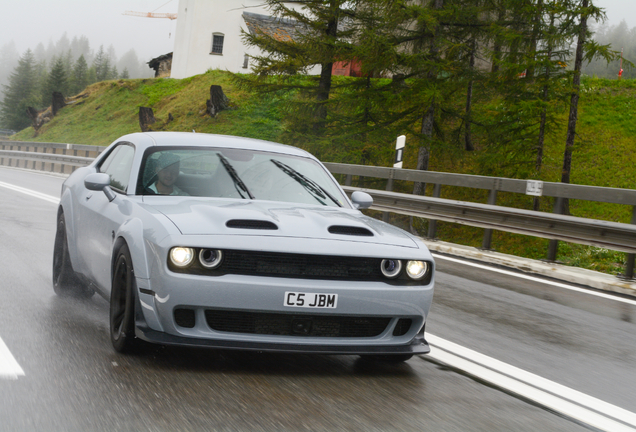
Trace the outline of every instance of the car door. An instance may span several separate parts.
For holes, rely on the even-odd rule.
[[[111,276],[111,257],[116,232],[131,214],[131,203],[127,195],[132,165],[135,153],[135,147],[129,143],[119,143],[110,153],[97,168],[98,172],[108,173],[110,177],[110,186],[117,196],[111,203],[103,192],[84,189],[84,196],[79,199],[80,221],[78,243],[78,249],[85,261],[88,272],[87,276],[106,294],[110,294]]]

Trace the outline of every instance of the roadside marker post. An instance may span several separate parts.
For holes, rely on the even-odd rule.
[[[395,156],[393,167],[400,169],[403,167],[403,154],[405,146],[405,141],[406,139],[405,134],[397,137],[396,143],[396,147]],[[387,182],[386,191],[393,191],[393,183],[394,173],[393,169],[390,173],[390,176]],[[385,222],[389,222],[389,212],[383,212],[382,220]]]
[[[403,166],[403,152],[405,145],[405,139],[406,139],[405,135],[402,135],[397,138],[396,145],[396,150],[395,157],[394,168],[402,168]]]

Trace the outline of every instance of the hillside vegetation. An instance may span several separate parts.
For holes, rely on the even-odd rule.
[[[289,129],[290,125],[285,121],[293,94],[272,93],[264,95],[255,95],[237,87],[229,73],[210,71],[205,74],[181,80],[169,79],[145,79],[104,81],[88,87],[77,102],[62,109],[55,118],[36,133],[31,127],[22,131],[13,138],[23,141],[57,142],[98,145],[108,145],[121,135],[140,131],[138,112],[141,106],[152,108],[157,119],[154,130],[203,132],[251,137],[291,144],[306,149],[326,161],[360,163],[346,147],[346,139],[331,147],[323,142],[301,139]],[[630,189],[636,188],[636,124],[634,110],[636,103],[636,81],[585,78],[583,82],[576,142],[573,158],[572,183]],[[508,159],[506,154],[485,156],[486,150],[477,146],[475,152],[464,152],[459,145],[432,149],[430,170],[436,171],[505,176],[500,164]],[[569,264],[611,273],[621,272],[625,257],[623,253],[560,242],[559,260]],[[557,182],[560,178],[566,131],[567,112],[564,107],[560,124],[552,130],[546,142],[541,180]],[[537,259],[545,258],[548,241],[498,232],[493,236],[493,247],[499,251]],[[570,208],[572,215],[626,223],[631,221],[632,209],[627,206],[610,205],[581,201],[571,201]],[[480,247],[484,230],[440,222],[437,236],[442,240]],[[209,86],[221,85],[232,106],[213,118],[206,114],[206,100],[209,96]],[[392,162],[394,139],[383,142],[366,143],[362,151],[375,154],[375,164],[389,166]],[[442,197],[481,202],[486,202],[487,192],[445,188]],[[532,209],[531,198],[500,194],[497,204]],[[416,167],[417,145],[407,134],[404,168]],[[413,225],[424,234],[428,222],[424,220],[416,220]],[[551,211],[553,202],[543,197],[541,204],[542,211]],[[405,218],[395,217],[392,222],[406,227],[408,222]],[[385,188],[383,183],[371,183],[367,180],[366,187]],[[400,190],[409,191],[413,185],[396,185]]]

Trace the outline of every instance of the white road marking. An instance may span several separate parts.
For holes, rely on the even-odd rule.
[[[632,305],[636,305],[636,301],[629,299],[613,295],[577,287],[570,285],[537,277],[489,266],[468,261],[449,257],[444,255],[434,254],[435,258],[460,263],[465,265],[515,277],[545,284],[569,290],[587,294],[628,304]]]
[[[636,414],[621,408],[523,370],[451,342],[427,333],[426,339],[431,344],[431,351],[428,356],[445,364],[462,370],[471,375],[503,388],[555,411],[604,431],[619,432],[636,432]]]
[[[0,337],[0,379],[16,379],[20,376],[26,375],[15,359],[2,339]]]
[[[2,187],[28,195],[56,204],[58,204],[60,200],[58,198],[29,189],[24,188],[7,183],[0,182],[0,187]]]

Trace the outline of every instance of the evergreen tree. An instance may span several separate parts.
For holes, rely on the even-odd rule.
[[[49,100],[50,102],[51,96],[48,92],[48,78],[49,74],[46,60],[42,60],[37,62],[35,67],[36,79],[37,84],[36,89],[40,101],[39,105],[46,105]]]
[[[124,68],[124,69],[121,74],[119,78],[124,79],[129,79],[130,77],[130,75],[127,68]]]
[[[92,67],[95,71],[95,77],[97,82],[102,81],[109,79],[111,71],[110,61],[107,55],[104,50],[103,45],[98,49],[99,50],[94,59]]]
[[[16,130],[21,130],[30,125],[30,121],[26,113],[27,106],[38,107],[40,102],[37,92],[37,86],[34,56],[31,50],[27,50],[21,57],[14,71],[9,78],[9,85],[3,85],[4,98],[0,106],[0,125],[4,128]]]
[[[43,101],[44,105],[50,105],[53,92],[59,92],[66,96],[68,95],[68,85],[69,85],[63,57],[58,57],[54,62],[48,77],[47,82],[43,96]]]
[[[265,0],[266,4],[272,15],[282,22],[291,21],[296,29],[293,41],[284,40],[266,32],[242,33],[243,40],[247,45],[259,47],[265,54],[253,57],[254,64],[253,69],[257,75],[293,74],[307,71],[315,67],[319,68],[319,77],[301,90],[312,102],[303,106],[309,112],[314,132],[321,132],[326,126],[328,101],[332,84],[332,70],[334,61],[339,58],[342,51],[340,46],[348,44],[347,40],[353,32],[342,25],[344,18],[352,14],[357,2],[344,0],[305,0],[302,9],[293,9],[287,6],[286,2],[279,0]],[[263,88],[267,84],[251,81],[254,88]],[[290,89],[298,85],[291,85]],[[269,87],[266,91],[273,89]]]
[[[89,40],[86,36],[82,35],[82,36],[78,38],[74,36],[70,45],[72,54],[73,56],[73,60],[76,61],[80,56],[84,56],[84,58],[87,63],[90,62],[90,57],[91,53]]]
[[[80,56],[75,63],[72,74],[71,85],[71,90],[70,94],[74,95],[79,93],[84,90],[89,83],[88,66],[83,54]]]
[[[113,64],[111,69],[110,70],[108,75],[108,79],[113,80],[118,78],[119,76],[119,74],[116,65]]]
[[[96,71],[94,66],[91,66],[88,70],[87,78],[88,84],[89,85],[94,83],[98,81],[97,78]]]

